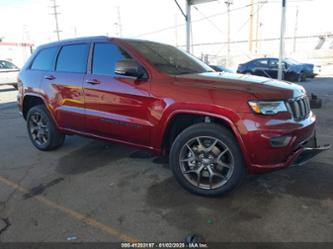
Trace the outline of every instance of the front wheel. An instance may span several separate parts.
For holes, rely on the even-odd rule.
[[[216,124],[196,124],[186,129],[178,135],[173,144],[170,153],[170,164],[177,181],[186,189],[196,194],[207,196],[214,196],[221,195],[235,188],[241,181],[245,174],[245,169],[242,154],[236,140],[233,135],[228,129]]]
[[[65,135],[60,132],[55,125],[46,108],[44,105],[39,105],[32,107],[29,111],[27,115],[27,128],[30,139],[32,143],[36,148],[40,150],[45,151],[51,150],[61,146],[64,143]]]

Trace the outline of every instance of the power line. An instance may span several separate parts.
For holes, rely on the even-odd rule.
[[[185,26],[185,24],[178,24],[177,26],[173,25],[174,26],[170,26],[160,29],[144,33],[134,36],[134,38],[138,38],[144,36],[160,33],[165,31],[170,30],[181,27]],[[192,23],[199,22],[219,16],[223,15],[228,14],[228,11],[224,11],[224,12],[217,13],[212,15],[206,16],[202,18],[194,20],[192,20]],[[280,0],[260,0],[254,3],[253,3],[254,6],[255,5],[259,3],[263,4],[268,3],[273,3],[271,4],[279,3],[282,1]],[[246,8],[251,7],[252,4],[251,4],[247,4],[236,8],[230,9],[230,13],[236,11],[241,10]],[[297,3],[302,2],[311,2],[315,0],[289,0],[289,2]]]
[[[227,42],[204,42],[202,43],[194,43],[193,46],[205,46],[222,45],[227,45]],[[314,35],[310,35],[298,36],[295,38],[300,39],[308,39],[319,38],[323,35],[321,34],[316,34]],[[269,38],[259,39],[258,41],[260,42],[264,42],[277,41],[281,39],[278,37],[272,37],[274,38]],[[236,41],[231,41],[230,44],[239,44],[246,43],[249,41],[247,40],[238,40]],[[292,36],[288,36],[283,39],[287,40],[292,40],[296,37]],[[333,37],[333,34],[328,34],[327,37]],[[179,45],[179,47],[183,47],[186,45]],[[253,40],[256,41],[257,41],[257,40]],[[219,53],[214,53],[217,54]]]
[[[172,30],[172,29],[180,27],[185,26],[185,24],[180,24],[175,27],[174,25],[172,26],[166,27],[162,29],[157,30],[145,33],[138,35],[135,36],[136,38],[149,35],[158,33],[163,32],[168,30]],[[227,14],[228,12],[229,11],[225,11],[223,12],[218,13],[208,16],[206,16],[202,18],[194,20],[192,20],[192,23],[199,22],[206,20],[209,18],[211,18]],[[244,9],[250,6],[250,4],[248,4],[237,8],[231,9],[230,8],[230,12],[238,11],[239,10]]]
[[[197,13],[200,13],[203,17],[203,19],[208,21],[213,27],[223,35],[225,35],[223,31],[212,21],[210,17],[207,16],[199,10],[197,6],[194,5],[193,8],[199,12]]]
[[[238,29],[236,32],[236,34],[240,34],[239,33],[250,21],[250,16]],[[263,4],[252,14],[256,15],[259,10],[268,2],[266,1],[261,1],[259,2]],[[216,54],[218,54],[224,49],[226,45],[228,45],[228,43],[223,43],[225,42],[219,44],[223,44],[223,45],[218,51]],[[230,42],[229,44],[236,43],[238,42]],[[243,53],[247,56],[248,58],[247,54]],[[248,40],[244,41],[247,42],[248,42]],[[256,4],[255,2],[254,4]]]

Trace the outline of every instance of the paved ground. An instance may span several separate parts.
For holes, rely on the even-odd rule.
[[[200,234],[209,241],[333,241],[333,151],[323,153],[303,168],[292,168],[264,175],[248,177],[240,187],[229,195],[218,198],[204,198],[192,195],[182,189],[175,181],[166,163],[160,158],[154,158],[141,151],[118,145],[75,136],[67,137],[65,145],[55,152],[40,152],[33,148],[28,139],[24,121],[19,116],[14,103],[16,92],[9,87],[1,87],[0,93],[0,241],[65,241],[69,238],[78,241],[162,241],[182,241],[185,235],[192,232]],[[324,107],[315,111],[318,115],[318,134],[320,142],[333,144],[333,79],[325,78],[302,83],[306,88],[324,98]]]

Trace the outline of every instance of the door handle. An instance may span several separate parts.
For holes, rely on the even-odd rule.
[[[44,78],[48,80],[53,80],[57,78],[53,75],[48,75],[44,77]]]
[[[93,80],[86,80],[86,83],[93,85],[100,84],[101,82],[100,81],[96,79],[91,79]]]

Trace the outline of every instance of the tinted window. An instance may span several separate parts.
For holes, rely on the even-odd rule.
[[[67,72],[71,72],[82,73],[86,72],[87,60],[89,45],[87,44],[78,44],[76,45],[69,45],[63,46],[58,56],[57,62],[56,71]]]
[[[38,70],[52,70],[52,67],[55,56],[57,51],[57,47],[53,47],[51,48],[47,48],[40,51],[37,55],[33,61],[32,66],[31,64],[31,69]]]
[[[0,60],[0,69],[17,69],[17,67],[15,65],[8,61]]]
[[[270,67],[274,68],[278,68],[279,60],[277,59],[271,59],[270,62]],[[282,62],[282,66],[285,67],[287,66],[285,62]]]
[[[136,49],[152,64],[159,70],[162,72],[173,75],[188,74],[208,72],[214,72],[209,66],[193,56],[176,48],[172,46],[153,42],[131,40],[127,40],[128,44],[129,43]]]
[[[273,67],[277,67],[278,65],[278,60],[276,59],[271,59],[270,61],[270,65]]]
[[[116,62],[123,59],[127,58],[131,58],[128,54],[116,45],[109,43],[96,43],[94,47],[93,60],[92,69],[92,73],[95,74],[110,75],[114,75],[115,65]]]
[[[262,67],[268,66],[268,60],[266,59],[262,60],[260,60],[256,61],[256,65],[259,66],[264,66]]]

